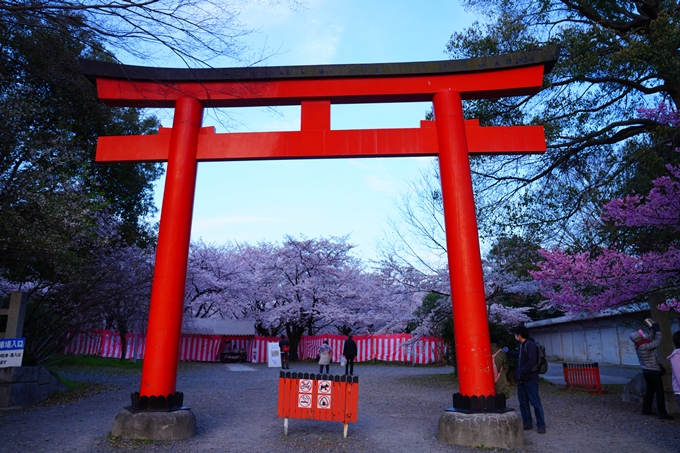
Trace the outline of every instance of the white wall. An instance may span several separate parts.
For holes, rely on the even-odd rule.
[[[628,337],[633,331],[643,327],[641,321],[645,317],[619,316],[597,320],[581,320],[534,327],[528,326],[531,336],[544,345],[549,360],[569,362],[596,362],[604,364],[623,365],[639,365],[633,343]],[[671,332],[680,331],[680,323],[678,318],[671,318]]]

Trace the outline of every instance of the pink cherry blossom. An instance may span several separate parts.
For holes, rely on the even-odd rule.
[[[546,299],[545,305],[569,312],[595,312],[645,299],[652,292],[663,291],[676,295],[680,287],[680,250],[677,243],[672,243],[666,251],[631,255],[611,247],[594,256],[587,252],[579,253],[566,253],[559,249],[540,252],[545,259],[540,265],[540,270],[531,274],[540,282],[541,292]],[[634,195],[612,200],[603,207],[602,219],[611,222],[620,227],[656,229],[668,229],[680,233],[680,167],[667,166],[669,173],[653,181],[653,187],[647,195]],[[660,308],[679,310],[678,298],[672,298]]]

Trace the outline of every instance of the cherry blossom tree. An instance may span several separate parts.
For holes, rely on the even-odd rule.
[[[410,320],[410,328],[414,335],[439,335],[446,330],[445,325],[452,324],[452,303],[450,297],[450,279],[448,266],[436,269],[436,272],[423,272],[410,265],[404,265],[395,260],[383,260],[381,272],[402,286],[404,292],[410,294],[410,298],[418,300],[414,314]],[[526,313],[534,307],[508,303],[509,297],[519,298],[523,300],[538,293],[538,285],[531,276],[520,277],[508,270],[503,268],[495,261],[484,260],[483,265],[487,311],[490,322],[506,328],[531,320]]]
[[[215,245],[196,242],[191,245],[187,278],[185,316],[198,317],[217,317],[252,320],[259,334],[273,337],[285,332],[289,336],[293,349],[303,334],[312,335],[324,332],[338,332],[342,333],[403,331],[416,305],[410,293],[378,273],[367,270],[361,261],[351,254],[353,247],[346,237],[309,239],[286,236],[281,244],[272,243]]]
[[[420,303],[417,297],[401,285],[385,276],[378,269],[370,271],[362,270],[354,281],[359,297],[352,299],[345,307],[344,313],[340,313],[333,324],[336,330],[344,335],[351,333],[401,333],[406,331],[411,320],[414,312]]]
[[[155,248],[150,246],[142,247],[135,245],[113,248],[111,252],[102,256],[99,265],[101,279],[94,288],[96,297],[100,305],[106,328],[118,332],[121,340],[121,359],[126,359],[127,343],[127,333],[142,333],[147,322],[152,283],[155,254]]]
[[[445,315],[442,320],[435,320],[433,315],[427,314],[413,333],[417,335],[432,335],[434,323],[442,321],[451,325],[451,305],[448,299],[448,269],[443,267],[439,273],[425,273],[408,266],[385,262],[373,269],[366,268],[360,260],[352,255],[353,245],[348,242],[348,237],[310,238],[286,236],[281,244],[273,243],[216,245],[199,242],[191,243],[187,285],[185,315],[193,317],[219,317],[252,320],[259,334],[272,337],[287,333],[294,352],[302,335],[315,335],[321,333],[389,333],[413,330],[414,313],[418,313],[427,288],[437,288],[445,302],[441,302]],[[489,304],[490,319],[508,325],[527,320],[525,308],[507,307],[496,297],[495,302]],[[498,278],[493,283],[493,291],[512,290],[512,284]]]
[[[354,246],[348,243],[348,237],[309,239],[303,237],[299,239],[287,236],[265,265],[265,270],[275,277],[274,284],[267,291],[272,303],[266,313],[265,324],[283,323],[291,344],[292,360],[296,360],[295,352],[302,335],[314,335],[330,327],[339,320],[346,319],[350,307],[359,303],[362,297],[361,286],[358,281],[361,277],[361,262],[350,253]]]
[[[509,328],[532,320],[526,313],[534,308],[530,305],[523,305],[523,302],[538,293],[539,284],[533,278],[520,277],[500,267],[498,263],[485,260],[483,264],[485,289],[488,316],[491,323],[505,328]],[[514,299],[512,305],[509,299]]]
[[[198,241],[191,244],[188,263],[187,282],[185,297],[185,315],[190,317],[207,318],[213,317],[241,319],[248,315],[248,308],[243,305],[243,301],[247,299],[246,293],[250,292],[252,285],[257,284],[237,245],[232,244],[214,245]]]
[[[612,200],[603,207],[602,219],[618,227],[632,229],[643,229],[653,232],[670,231],[676,238],[662,251],[655,250],[639,253],[634,250],[620,250],[615,243],[595,253],[588,251],[577,253],[570,253],[559,249],[541,252],[545,260],[533,275],[540,283],[542,295],[547,298],[546,304],[568,312],[598,312],[606,308],[611,308],[642,300],[652,292],[663,291],[672,296],[661,309],[680,309],[678,294],[680,290],[680,250],[677,237],[680,230],[680,166],[667,166],[668,174],[654,180],[652,190],[645,196],[635,194]]]

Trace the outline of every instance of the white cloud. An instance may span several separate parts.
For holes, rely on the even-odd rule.
[[[381,192],[392,193],[397,193],[397,184],[392,180],[381,178],[375,175],[371,175],[366,179],[370,188],[375,191]]]
[[[244,5],[239,14],[239,20],[249,28],[259,30],[265,30],[269,27],[287,23],[298,13],[289,7],[286,2],[273,6],[268,2],[254,1]]]
[[[307,32],[304,36],[300,36],[300,40],[293,50],[302,64],[328,64],[333,63],[339,45],[343,34],[343,27],[336,25],[322,25],[316,19],[312,23],[306,24]]]
[[[274,58],[264,61],[268,65],[298,65],[331,63],[336,55],[344,29],[342,22],[346,17],[343,6],[327,0],[307,0],[301,9],[295,10],[285,1],[273,6],[267,2],[253,2],[244,7],[239,17],[246,27],[256,31],[249,39],[253,50],[268,55],[275,54]],[[285,37],[284,42],[271,37]]]

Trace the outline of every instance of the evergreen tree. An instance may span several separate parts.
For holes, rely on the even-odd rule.
[[[472,159],[481,224],[488,234],[515,233],[553,243],[586,248],[594,238],[591,234],[600,205],[606,200],[636,191],[641,194],[649,190],[654,179],[665,172],[665,165],[680,163],[680,155],[674,151],[680,140],[678,130],[659,118],[640,116],[635,107],[652,108],[664,100],[673,112],[680,104],[679,10],[677,1],[559,0],[466,0],[464,4],[485,18],[465,31],[453,34],[446,48],[452,58],[481,57],[525,50],[551,44],[562,45],[561,57],[545,81],[543,91],[532,97],[471,101],[465,104],[466,116],[480,118],[484,124],[545,124],[548,152],[540,156],[486,156]]]

